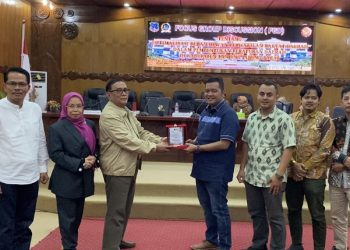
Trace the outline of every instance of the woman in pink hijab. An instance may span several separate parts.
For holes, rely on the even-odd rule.
[[[84,104],[82,96],[78,93],[74,92],[70,92],[65,95],[62,100],[60,117],[58,121],[49,127],[48,140],[48,149],[50,158],[56,163],[50,178],[49,188],[56,196],[59,224],[63,249],[76,249],[78,240],[78,229],[81,222],[84,206],[85,198],[94,194],[94,168],[97,167],[98,147],[96,139],[96,130],[94,122],[86,119],[83,117]]]

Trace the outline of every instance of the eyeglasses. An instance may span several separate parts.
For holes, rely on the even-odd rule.
[[[68,107],[66,108],[75,109],[73,108],[80,109],[81,109],[85,106],[78,104],[76,105],[72,104],[65,107]]]
[[[6,84],[7,85],[14,88],[14,87],[18,86],[20,88],[24,88],[29,87],[29,84],[25,82],[19,82],[11,81],[7,81]]]
[[[116,92],[118,94],[122,94],[123,92],[127,93],[131,90],[127,88],[118,88],[114,90],[109,90],[109,92]]]

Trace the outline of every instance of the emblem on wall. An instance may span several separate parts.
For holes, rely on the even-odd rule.
[[[55,10],[54,8],[53,14],[56,19],[59,19],[63,17],[64,12],[62,8],[56,8]]]
[[[42,6],[43,7],[39,7],[36,11],[36,16],[41,19],[47,19],[49,17],[50,13],[50,11],[48,7]]]
[[[72,40],[78,36],[79,30],[78,26],[74,23],[64,23],[62,26],[62,33],[63,37],[69,40]]]

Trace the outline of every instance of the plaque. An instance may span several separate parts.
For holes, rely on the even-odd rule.
[[[169,145],[179,149],[183,149],[187,147],[187,145],[185,145],[186,125],[186,124],[174,124],[170,125],[166,125],[168,137],[168,143]]]

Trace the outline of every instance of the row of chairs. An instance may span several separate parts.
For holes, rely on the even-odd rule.
[[[140,100],[138,107],[140,111],[145,112],[149,112],[155,114],[155,108],[159,112],[158,108],[161,104],[164,110],[164,114],[170,114],[171,110],[177,102],[179,109],[179,111],[182,112],[199,111],[198,108],[205,107],[204,99],[196,99],[196,94],[192,91],[175,91],[172,99],[165,97],[163,93],[159,91],[146,91],[141,93]],[[103,108],[107,102],[106,93],[104,89],[100,88],[89,88],[84,93],[84,97],[85,109],[90,110],[99,110]],[[127,105],[129,109],[132,109],[135,102],[137,105],[137,96],[135,91],[130,91]]]
[[[201,98],[196,99],[196,93],[192,91],[175,91],[171,100],[171,105],[175,105],[175,103],[178,103],[180,112],[196,111],[196,106],[201,105],[204,99],[203,93],[201,94]],[[130,91],[127,106],[131,109],[134,102],[139,103],[138,108],[142,111],[146,111],[150,98],[166,98],[163,92],[157,91],[145,91],[141,93],[140,98],[140,102],[137,101],[137,96],[135,91]],[[85,108],[92,110],[97,110],[101,109],[100,105],[100,101],[98,97],[107,94],[103,88],[91,88],[84,91],[84,96]],[[251,95],[247,93],[233,93],[230,98],[231,104],[236,102],[238,96],[242,95],[246,96],[250,105],[254,108],[253,99]]]
[[[157,91],[145,91],[141,93],[138,108],[141,112],[148,113],[151,115],[157,115],[159,112],[158,106],[162,105],[164,115],[169,115],[174,111],[174,107],[177,102],[180,112],[188,112],[201,113],[207,105],[202,92],[201,98],[197,99],[194,91],[174,91],[172,99],[165,97],[163,92]],[[108,101],[106,94],[105,89],[101,88],[90,88],[85,91],[84,94],[85,109],[90,110],[102,110]],[[231,106],[236,101],[238,96],[246,96],[249,104],[254,108],[253,98],[251,94],[242,92],[231,94],[230,99]],[[277,107],[289,114],[293,112],[293,103],[277,102]],[[137,106],[137,95],[135,91],[130,91],[127,105],[129,109],[133,108],[135,102]]]

